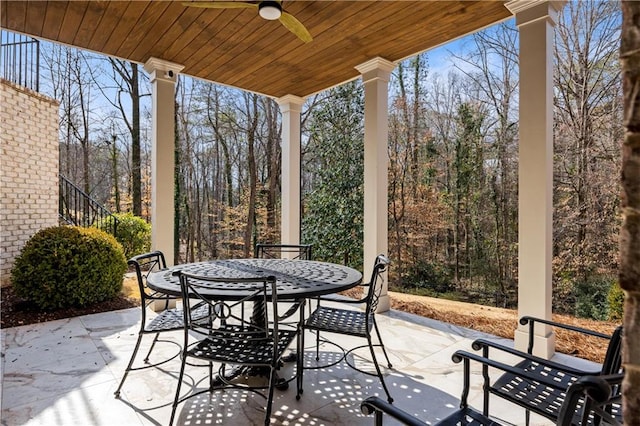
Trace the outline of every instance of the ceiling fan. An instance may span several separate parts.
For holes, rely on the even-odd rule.
[[[306,43],[312,41],[312,36],[301,22],[292,15],[285,11],[282,7],[281,1],[194,1],[181,3],[185,6],[203,8],[226,9],[238,9],[245,8],[256,9],[262,18],[268,20],[279,20],[281,24],[303,41]]]

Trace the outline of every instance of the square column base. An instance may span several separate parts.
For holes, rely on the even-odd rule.
[[[176,301],[175,299],[168,301],[168,305],[164,300],[154,300],[149,306],[149,308],[155,312],[160,312],[164,310],[166,305],[168,309],[172,309],[176,308]]]
[[[376,313],[385,312],[389,311],[390,309],[390,299],[387,293],[381,295],[379,299],[378,304],[376,311]]]
[[[551,359],[555,353],[555,333],[550,332],[544,336],[536,335],[534,337],[534,348],[533,355],[546,359]],[[526,353],[528,347],[529,337],[528,330],[524,330],[516,329],[514,335],[514,348]]]

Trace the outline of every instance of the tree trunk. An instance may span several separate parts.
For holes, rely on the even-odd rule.
[[[267,225],[270,236],[279,236],[277,217],[277,194],[279,193],[278,182],[280,175],[280,158],[279,141],[281,137],[280,133],[280,128],[277,118],[278,108],[274,100],[268,99],[264,101],[267,114],[268,132],[267,140],[266,159],[268,184],[267,203]]]
[[[132,211],[135,216],[142,217],[142,193],[141,189],[142,185],[141,164],[140,118],[140,97],[138,79],[139,76],[138,65],[132,62],[131,67],[132,72],[130,85],[131,89],[132,113],[132,124],[131,128],[132,144]]]
[[[249,257],[252,251],[253,246],[252,241],[253,232],[255,228],[255,216],[256,194],[257,174],[254,148],[258,123],[257,95],[252,94],[248,95],[251,103],[252,114],[249,118],[250,125],[247,133],[248,153],[249,181],[249,192],[250,190],[247,216],[247,220],[244,238],[244,256]],[[247,105],[247,112],[249,112],[249,105]]]
[[[112,150],[111,154],[112,166],[113,181],[114,191],[114,205],[116,213],[120,213],[120,194],[119,185],[118,158],[118,152],[116,142],[117,139],[115,133],[112,137],[112,144],[111,146]]]
[[[140,101],[141,97],[139,85],[139,67],[136,63],[110,58],[108,58],[114,73],[113,78],[119,88],[116,101],[108,100],[120,113],[123,120],[131,136],[131,191],[132,205],[131,210],[134,215],[142,217],[142,183],[141,160],[141,138],[140,134],[141,130],[140,119]],[[125,105],[122,101],[121,96],[122,92],[128,94],[131,101],[131,116],[130,120],[125,110]]]
[[[626,131],[623,147],[622,170],[622,198],[623,220],[620,242],[620,285],[625,292],[623,353],[626,372],[623,390],[624,424],[635,424],[640,423],[640,393],[636,390],[640,389],[640,341],[637,337],[640,333],[640,257],[640,73],[640,2],[622,1],[623,14],[621,47],[620,51],[623,82],[624,104],[624,124]]]
[[[180,184],[180,170],[182,158],[180,147],[179,128],[177,124],[178,116],[177,116],[180,106],[177,100],[178,89],[176,90],[174,96],[175,109],[174,110],[174,156],[175,160],[174,177],[174,222],[173,226],[174,240],[174,264],[180,264],[180,224],[181,218],[180,205],[180,201],[182,194],[182,188]]]

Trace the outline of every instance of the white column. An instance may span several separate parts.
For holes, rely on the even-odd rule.
[[[173,265],[174,255],[174,211],[175,129],[175,101],[174,96],[177,77],[183,66],[155,58],[150,58],[144,65],[145,70],[149,73],[152,86],[152,140],[151,185],[152,196],[151,205],[152,243],[153,250],[161,250],[164,254],[168,265]]]
[[[385,59],[378,57],[355,67],[362,75],[365,92],[364,127],[364,255],[363,264],[364,282],[368,281],[371,276],[375,257],[380,253],[388,255],[388,201],[387,197],[388,177],[388,83],[391,72],[395,67],[394,63]],[[388,281],[385,273],[384,286],[377,311],[386,311],[390,309],[390,303],[388,295]]]
[[[551,320],[552,306],[552,275],[553,149],[553,49],[554,29],[558,13],[565,2],[523,0],[510,2],[506,6],[515,15],[520,37],[519,54],[520,76],[519,133],[519,169],[518,244],[518,316],[528,315]],[[553,332],[549,327],[541,327],[536,331],[535,342],[536,354],[550,359],[555,350],[555,340]],[[528,329],[521,326],[515,331],[515,344],[518,349],[525,350],[528,342]]]
[[[276,100],[282,113],[282,158],[281,185],[282,189],[281,202],[281,244],[300,244],[301,212],[301,172],[300,168],[301,154],[301,143],[300,124],[302,106],[305,102],[304,98],[292,95],[287,95]]]

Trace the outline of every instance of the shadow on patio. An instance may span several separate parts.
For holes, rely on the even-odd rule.
[[[134,308],[2,330],[2,425],[163,425],[168,423],[179,369],[178,358],[159,367],[130,373],[119,400],[113,395],[127,363],[137,335],[140,308]],[[394,368],[386,371],[388,384],[397,406],[427,422],[433,422],[456,410],[462,387],[462,365],[453,363],[450,356],[458,349],[471,350],[471,341],[486,334],[397,311],[377,316]],[[304,381],[305,391],[299,402],[295,398],[295,384],[285,391],[276,391],[271,424],[296,425],[373,425],[373,419],[360,413],[360,401],[371,395],[385,396],[377,378],[357,373],[342,362],[330,368],[306,371]],[[244,425],[262,423],[264,399],[248,392],[228,391],[200,395],[178,406],[178,425],[205,424]],[[492,398],[492,411],[503,421],[515,424],[525,424],[525,410]],[[473,372],[470,404],[481,408],[481,385],[480,366],[472,364]],[[188,368],[184,384],[206,386],[207,368]],[[164,343],[156,347],[153,354],[160,357],[176,353],[176,346]],[[328,345],[321,355],[325,361],[337,356]],[[310,345],[305,352],[307,357],[314,357],[314,339],[309,339]],[[533,416],[531,424],[551,424],[545,420]],[[293,365],[285,365],[282,375],[292,375]],[[179,342],[183,339],[180,331],[170,337]],[[149,335],[142,344],[147,346],[152,339]]]

